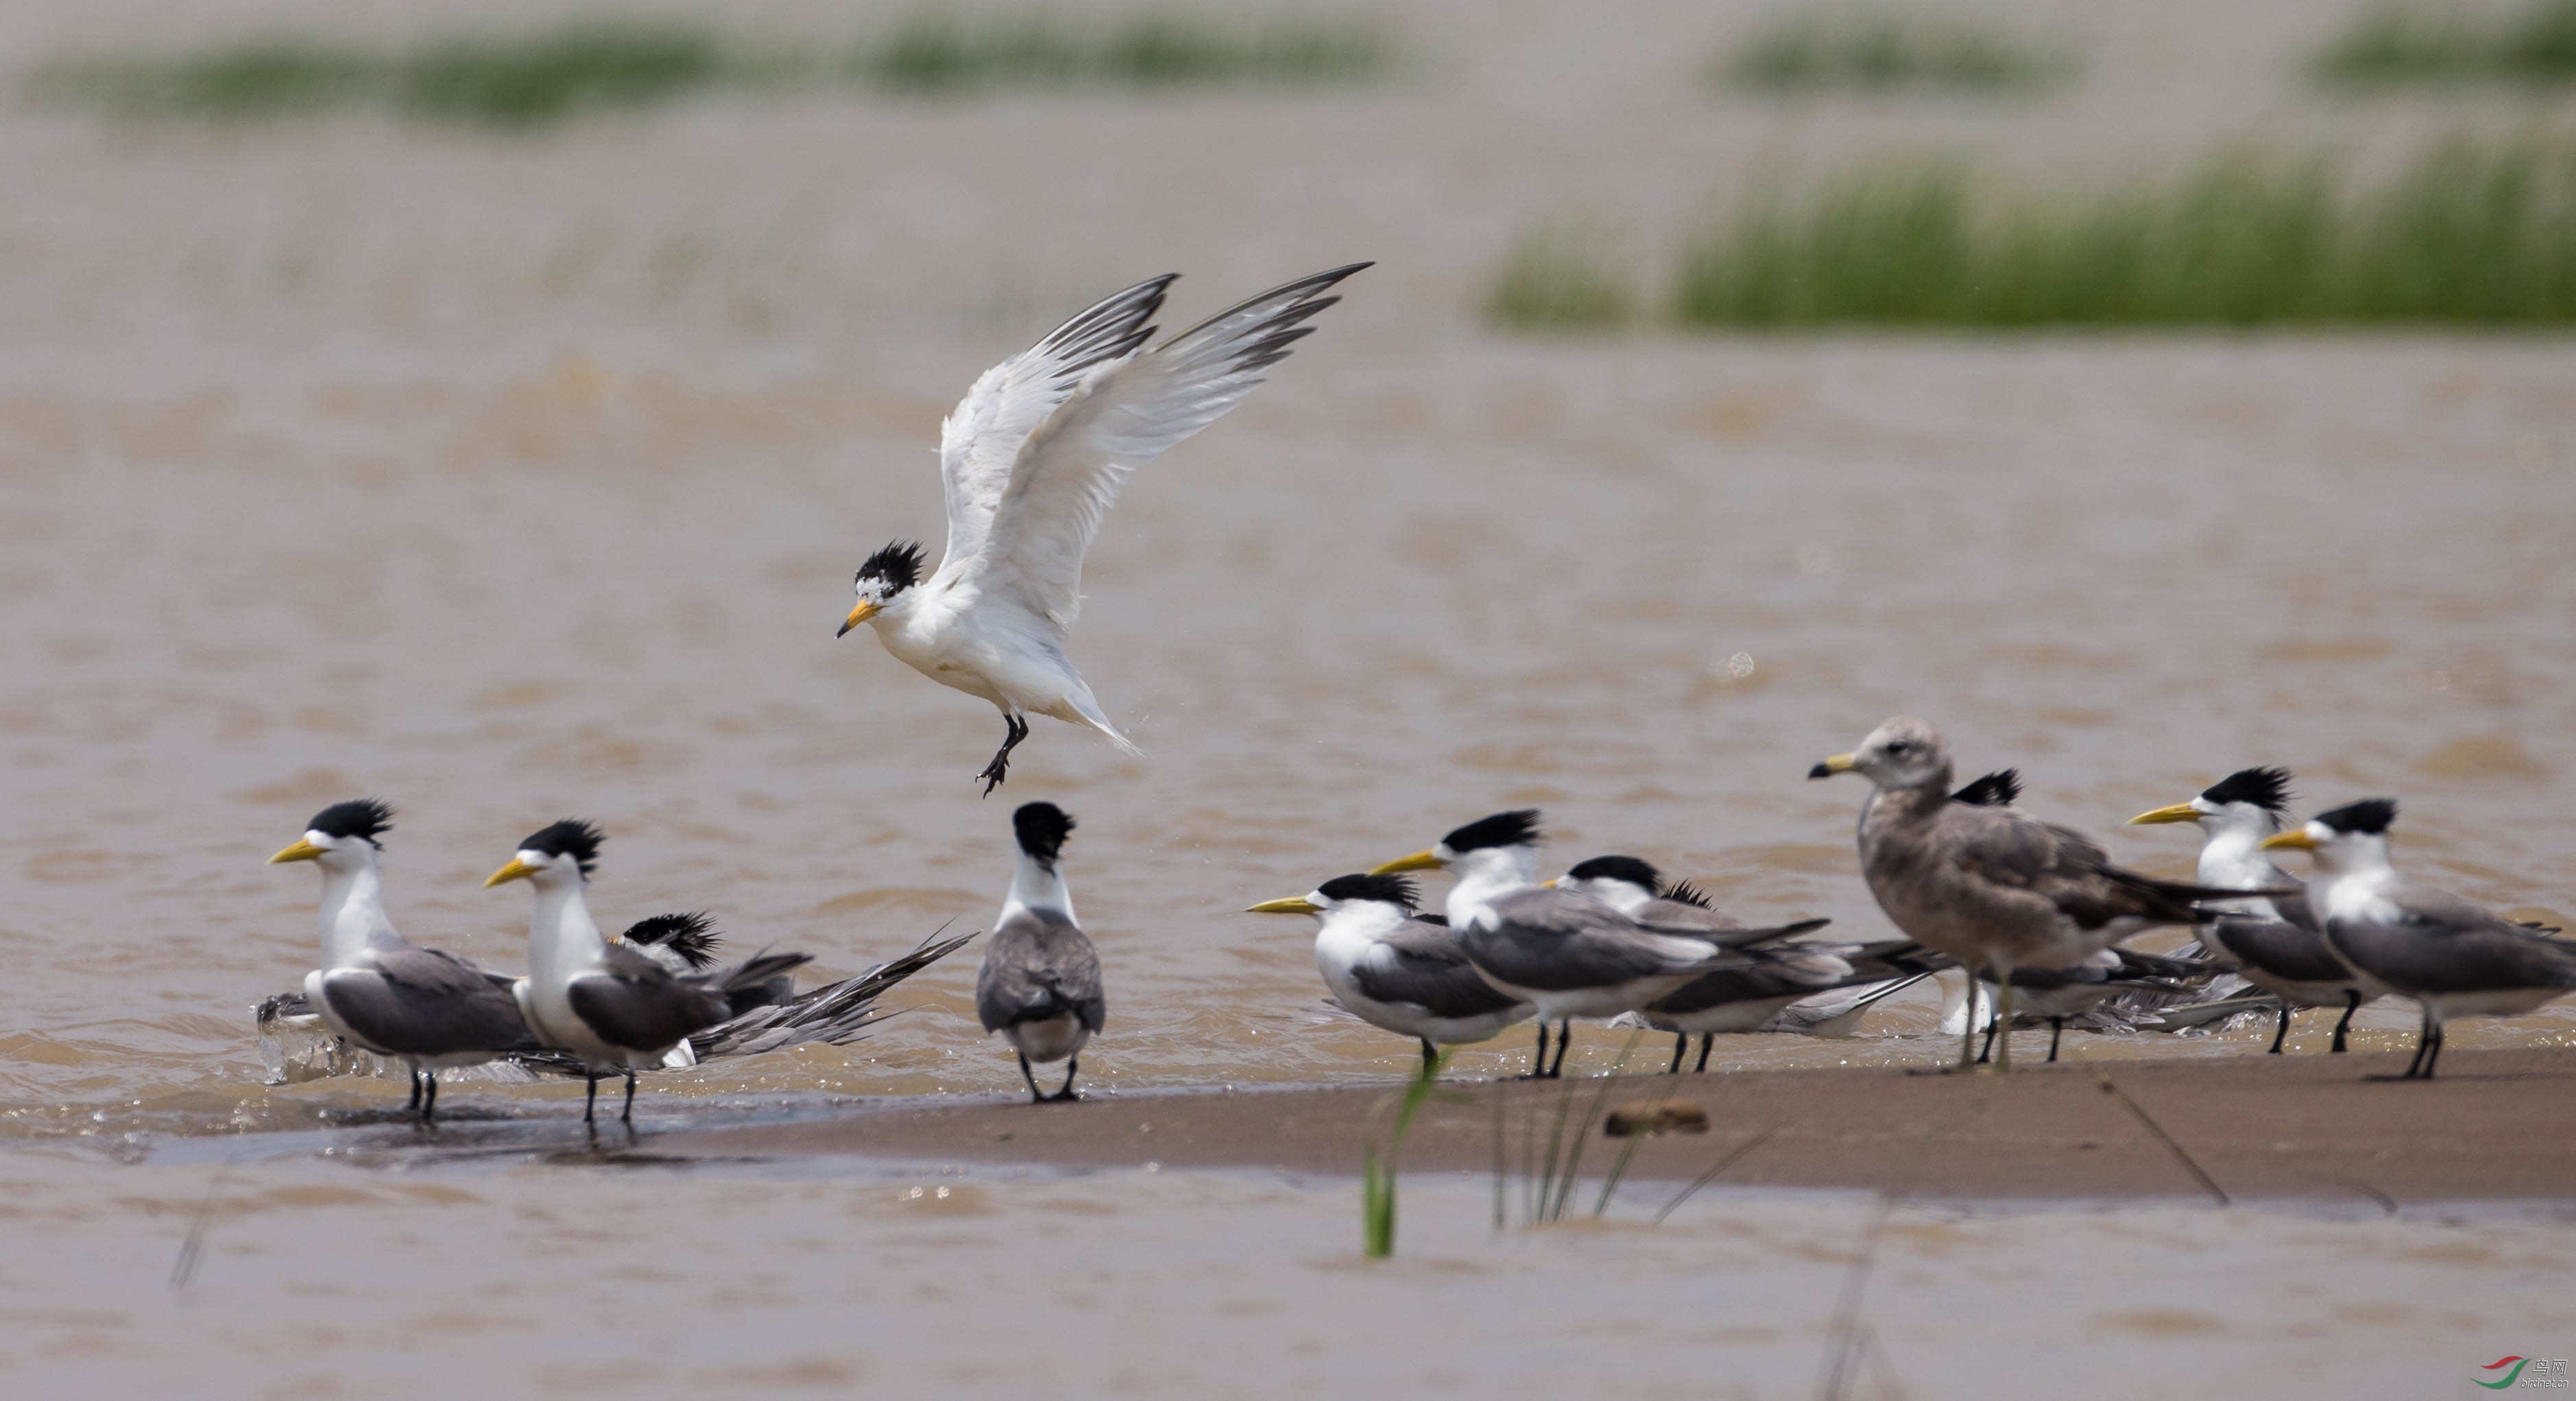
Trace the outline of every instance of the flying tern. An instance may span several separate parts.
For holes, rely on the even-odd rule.
[[[1105,1025],[1105,999],[1097,950],[1078,925],[1060,865],[1063,845],[1075,825],[1073,819],[1052,803],[1036,802],[1019,807],[1012,819],[1019,857],[1013,882],[994,926],[977,979],[975,1003],[985,1032],[1000,1032],[1013,1046],[1034,1103],[1065,1102],[1079,1099],[1073,1087],[1080,1051]],[[1063,1088],[1051,1096],[1039,1091],[1031,1066],[1060,1060],[1068,1064]]]
[[[1370,264],[1357,263],[1293,281],[1234,306],[1149,350],[1153,318],[1176,274],[1156,277],[1112,295],[980,376],[943,425],[940,454],[948,538],[941,565],[925,579],[921,545],[897,540],[869,556],[855,575],[856,602],[839,631],[871,624],[886,650],[935,681],[993,703],[1007,722],[1005,742],[980,774],[987,795],[1004,780],[1011,752],[1027,735],[1030,713],[1088,726],[1128,754],[1141,752],[1112,724],[1063,649],[1078,610],[1083,558],[1129,473],[1229,412],[1312,327],[1304,323],[1340,299],[1325,292]]]
[[[1443,1046],[1481,1042],[1536,1014],[1532,1004],[1491,986],[1473,967],[1455,930],[1416,916],[1414,884],[1399,876],[1344,875],[1327,881],[1309,895],[1268,901],[1250,907],[1249,913],[1311,914],[1317,918],[1315,952],[1319,973],[1338,1004],[1368,1024],[1419,1040],[1426,1074]]]

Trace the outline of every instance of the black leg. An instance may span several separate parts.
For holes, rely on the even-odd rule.
[[[1677,1033],[1676,1046],[1667,1074],[1678,1074],[1691,1039],[1687,1033]]]
[[[421,1121],[425,1124],[434,1120],[435,1106],[438,1087],[434,1070],[427,1070],[420,1073],[425,1086],[421,1110]]]
[[[637,1076],[635,1071],[630,1068],[625,1073],[625,1100],[620,1122],[631,1125],[632,1120],[632,1111],[636,1092]]]
[[[1016,713],[1006,715],[1006,740],[987,766],[976,777],[985,781],[984,797],[988,795],[1005,780],[1010,753],[1029,734],[1029,725]]]
[[[1547,1025],[1543,1018],[1537,1022],[1537,1046],[1533,1069],[1527,1078],[1535,1080],[1545,1077],[1549,1039]]]
[[[1713,1033],[1703,1033],[1700,1050],[1694,1073],[1705,1073],[1713,1044]]]
[[[1984,1040],[1984,1046],[1976,1060],[1976,1064],[1986,1064],[1990,1062],[2001,1018],[1990,1009],[1990,1017]]]
[[[2430,1052],[2425,1061],[2421,1078],[2429,1081],[2434,1077],[2435,1067],[2446,1040],[2446,1027],[2436,1022],[2430,1029]]]
[[[1571,1034],[1571,1022],[1570,1018],[1559,1021],[1557,1044],[1554,1058],[1547,1072],[1546,1078],[1555,1079],[1561,1078],[1563,1062],[1570,1046]]]
[[[2411,1080],[2419,1077],[2433,1042],[2434,1026],[2428,1009],[2420,1021],[2418,1046],[2407,1070],[2401,1078]]]
[[[1023,1052],[1018,1055],[1018,1064],[1032,1096],[1032,1103],[1044,1103],[1046,1097],[1037,1087],[1029,1061]]]
[[[2346,989],[2347,1006],[2334,1031],[2331,1046],[2331,1053],[2344,1053],[2347,1049],[2347,1032],[2363,997],[2358,989]]]
[[[2048,1063],[2055,1063],[2059,1058],[2059,1045],[2064,1023],[2064,1018],[2053,1017],[2049,1019],[2052,1029],[2052,1037],[2050,1050],[2046,1059]]]
[[[2275,1038],[2269,1049],[2269,1054],[2282,1054],[2284,1040],[2291,1021],[2291,1006],[2284,998],[2280,1006]]]
[[[1079,1098],[1073,1088],[1075,1077],[1078,1072],[1078,1056],[1068,1057],[1068,1070],[1062,1087],[1058,1093],[1051,1097],[1054,1102],[1076,1102]]]
[[[584,1123],[594,1123],[596,1090],[598,1076],[594,1073],[586,1073],[587,1089],[586,1093]]]
[[[422,1095],[421,1072],[416,1068],[409,1070],[410,1092],[406,1107],[407,1112],[418,1112],[421,1106]]]
[[[1434,1043],[1427,1038],[1421,1038],[1421,1048],[1424,1077],[1430,1075],[1438,1060],[1438,1050]]]

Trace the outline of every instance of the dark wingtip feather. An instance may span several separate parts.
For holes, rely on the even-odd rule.
[[[1065,840],[1075,828],[1074,820],[1054,804],[1041,801],[1024,805],[1015,811],[1013,821],[1017,842],[1023,853],[1050,869],[1056,864]]]
[[[1660,892],[1662,885],[1661,874],[1652,864],[1640,858],[1624,855],[1606,855],[1588,859],[1572,867],[1567,873],[1568,880],[1610,879],[1622,881],[1642,887],[1650,893]]]
[[[1381,876],[1351,874],[1332,878],[1319,887],[1318,893],[1336,901],[1371,901],[1396,904],[1409,911],[1416,907],[1417,890],[1413,881],[1399,875]]]
[[[1969,806],[1996,807],[2012,806],[2022,793],[2017,769],[2008,769],[1987,773],[1964,786],[1951,796],[1951,801]]]
[[[2224,806],[2233,803],[2247,803],[2277,814],[2286,811],[2292,797],[2290,771],[2279,767],[2259,767],[2240,770],[2203,791],[2202,798],[2216,805]]]
[[[2394,799],[2377,798],[2363,800],[2317,815],[2314,820],[2342,833],[2384,834],[2397,813],[2397,804]]]
[[[661,945],[679,956],[691,969],[705,969],[714,963],[714,950],[723,942],[714,929],[711,917],[704,912],[661,913],[637,922],[628,928],[623,936],[628,942],[644,945]]]
[[[1541,839],[1538,809],[1523,809],[1498,813],[1454,829],[1443,838],[1442,844],[1455,854],[1485,848],[1537,844]]]
[[[317,831],[335,838],[364,838],[372,843],[391,826],[394,809],[380,799],[368,798],[335,803],[318,812],[308,823],[307,831]]]
[[[539,851],[550,855],[574,857],[584,877],[592,873],[604,835],[596,826],[582,819],[564,818],[537,831],[519,843],[518,849]]]

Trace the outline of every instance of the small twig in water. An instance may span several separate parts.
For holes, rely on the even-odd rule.
[[[2103,1092],[2114,1097],[2165,1146],[2222,1208],[2232,1205],[2231,1198],[2179,1143],[2171,1136],[2097,1064],[2092,1070]]]
[[[1860,1301],[1897,1201],[1895,1196],[1881,1197],[1866,1228],[1860,1253],[1849,1263],[1836,1315],[1829,1327],[1825,1364],[1818,1386],[1819,1401],[1845,1401],[1858,1369],[1860,1348],[1867,1335],[1858,1321]]]
[[[168,1285],[172,1291],[184,1289],[190,1282],[198,1264],[213,1217],[213,1209],[220,1191],[226,1185],[235,1165],[235,1160],[227,1158],[209,1184],[175,1258]]]
[[[1707,1170],[1687,1186],[1652,1218],[1652,1224],[1659,1224],[1695,1193],[1775,1134],[1782,1125],[1776,1123],[1765,1128],[1723,1156]]]

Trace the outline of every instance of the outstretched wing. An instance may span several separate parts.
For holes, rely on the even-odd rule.
[[[985,588],[1002,590],[1059,628],[1070,626],[1078,610],[1081,567],[1086,551],[1129,471],[1221,418],[1263,379],[1259,371],[1287,356],[1291,345],[1314,329],[1302,323],[1340,299],[1320,294],[1370,264],[1360,263],[1311,276],[1254,297],[1134,358],[1103,364],[1084,375],[1064,402],[1020,446],[973,571]]]
[[[971,559],[981,548],[1024,441],[1071,396],[1084,377],[1097,366],[1129,356],[1154,333],[1147,323],[1157,312],[1176,274],[1164,274],[1118,292],[1078,314],[1029,349],[1006,359],[980,376],[942,425],[941,459],[948,533],[943,565]]]

